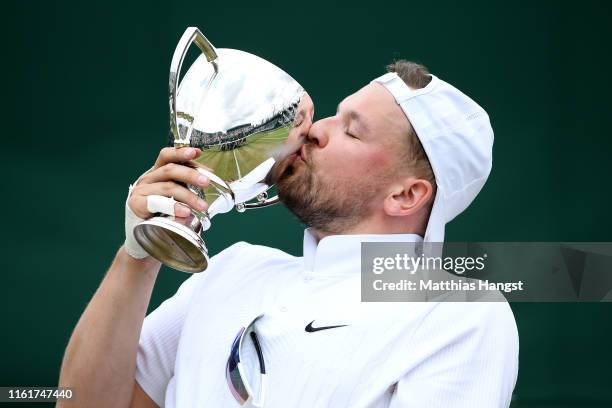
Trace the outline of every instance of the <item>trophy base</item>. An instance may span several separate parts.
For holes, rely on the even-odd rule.
[[[134,235],[139,244],[152,256],[159,261],[174,269],[184,272],[191,273],[203,272],[208,267],[208,252],[203,240],[199,234],[193,231],[190,227],[173,220],[172,217],[154,217],[138,224],[134,229]]]

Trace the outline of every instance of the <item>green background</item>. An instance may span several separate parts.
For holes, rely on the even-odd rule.
[[[464,90],[488,110],[496,133],[493,173],[476,202],[446,228],[448,241],[611,241],[610,186],[612,142],[610,136],[611,51],[610,8],[605,2],[518,2],[502,4],[445,1],[355,4],[279,3],[241,7],[212,2],[46,2],[11,2],[3,7],[2,113],[3,121],[2,175],[2,321],[0,385],[56,385],[62,354],[74,325],[123,240],[123,205],[128,185],[150,166],[168,134],[167,94],[168,66],[176,43],[187,25],[199,26],[216,47],[239,48],[272,61],[295,77],[314,98],[317,119],[334,113],[337,102],[383,73],[384,65],[399,56],[425,63],[433,73]],[[514,398],[518,406],[610,406],[612,402],[612,304],[512,304],[520,334],[520,370]],[[206,238],[212,255],[239,239],[275,247],[301,255],[302,226],[282,207],[218,217]],[[153,297],[152,308],[172,294],[186,275],[166,269],[161,272]]]

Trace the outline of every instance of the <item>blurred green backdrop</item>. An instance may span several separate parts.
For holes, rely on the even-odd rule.
[[[219,2],[12,2],[4,7],[2,31],[4,54],[2,66],[3,90],[2,208],[5,234],[2,239],[2,362],[0,385],[56,385],[62,354],[73,327],[123,240],[123,207],[128,185],[150,166],[168,134],[167,101],[168,66],[176,43],[187,25],[199,26],[216,47],[239,48],[272,61],[295,77],[312,94],[319,118],[333,113],[338,102],[383,72],[384,65],[399,56],[425,63],[433,73],[463,89],[488,110],[496,133],[494,169],[488,183],[476,202],[447,228],[449,241],[611,241],[610,186],[612,142],[610,135],[611,56],[610,6],[605,2],[460,2],[448,1],[354,4],[281,3],[241,6]],[[520,369],[515,399],[517,406],[610,406],[612,402],[612,304],[513,304],[520,335]],[[217,218],[206,239],[212,254],[238,240],[274,246],[301,255],[302,226],[282,207]],[[172,294],[186,275],[166,269],[160,274],[151,308]]]

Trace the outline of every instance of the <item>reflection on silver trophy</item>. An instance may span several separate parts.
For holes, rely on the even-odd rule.
[[[170,128],[175,148],[188,146],[201,148],[204,153],[190,165],[210,179],[210,185],[204,188],[188,185],[189,189],[207,201],[209,210],[201,212],[192,209],[192,215],[186,219],[162,215],[143,221],[133,230],[137,241],[150,255],[174,269],[191,273],[204,271],[209,263],[207,249],[200,233],[210,228],[212,217],[236,208],[239,213],[247,209],[264,207],[278,202],[278,196],[268,198],[268,192],[273,186],[268,174],[281,154],[290,150],[296,114],[312,108],[312,102],[303,89],[292,77],[271,63],[256,56],[242,51],[230,49],[216,49],[196,27],[190,27],[185,31],[176,48],[171,62],[169,84]],[[179,83],[182,62],[189,48],[194,42],[202,53],[189,68]]]

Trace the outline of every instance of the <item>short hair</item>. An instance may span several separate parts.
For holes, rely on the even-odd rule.
[[[406,148],[402,150],[401,162],[406,164],[404,168],[411,172],[415,177],[423,178],[429,181],[432,185],[433,191],[431,203],[433,205],[433,197],[435,196],[436,186],[435,176],[429,160],[423,147],[409,119],[409,130],[406,140]],[[411,61],[401,59],[393,62],[386,67],[387,72],[395,72],[411,89],[419,89],[428,85],[432,79],[429,71],[425,66]]]

